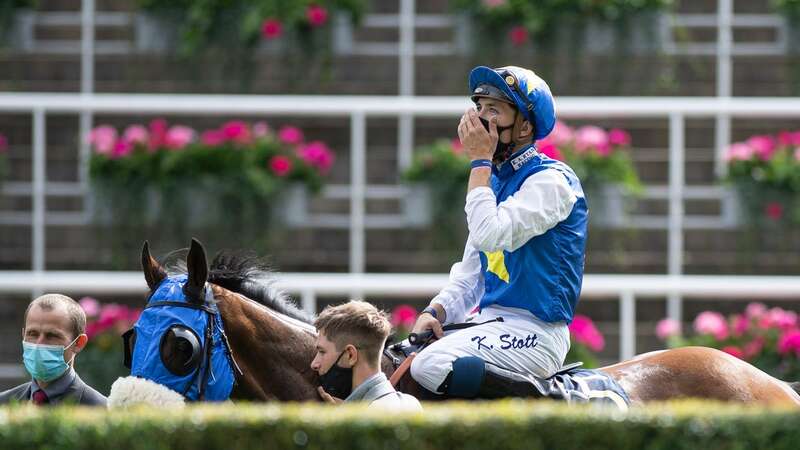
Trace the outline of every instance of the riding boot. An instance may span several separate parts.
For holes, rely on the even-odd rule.
[[[513,376],[515,377],[501,375],[490,369],[486,371],[481,385],[478,392],[478,398],[493,399],[509,397],[538,398],[545,397],[549,389],[547,380],[543,380],[533,377]]]

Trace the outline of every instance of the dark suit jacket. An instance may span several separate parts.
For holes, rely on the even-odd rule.
[[[64,394],[54,399],[50,399],[50,404],[69,403],[84,405],[93,405],[106,406],[108,399],[90,386],[84,383],[76,373],[75,378],[67,390]],[[0,405],[14,401],[23,402],[29,402],[31,395],[31,382],[28,382],[0,393]]]

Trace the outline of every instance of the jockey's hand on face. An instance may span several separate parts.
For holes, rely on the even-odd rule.
[[[336,397],[334,397],[327,393],[321,385],[317,389],[320,396],[325,403],[338,404],[342,403],[344,401],[343,400]]]
[[[498,134],[496,122],[496,116],[489,117],[489,131],[486,130],[480,121],[478,113],[475,109],[469,108],[462,117],[458,127],[458,132],[459,138],[467,154],[471,160],[485,159],[492,160],[493,156],[498,140]]]
[[[411,331],[411,333],[419,334],[427,331],[432,330],[436,338],[441,338],[443,335],[443,331],[441,322],[428,313],[423,313],[419,315],[415,324]],[[437,310],[437,314],[444,319],[444,309],[440,306],[436,304],[432,306]]]

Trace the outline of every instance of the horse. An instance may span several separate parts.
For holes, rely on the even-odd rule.
[[[309,367],[315,352],[316,331],[311,317],[298,308],[286,295],[276,288],[274,274],[256,256],[224,252],[218,253],[209,269],[203,245],[193,239],[187,258],[184,278],[176,278],[183,268],[170,268],[171,273],[151,256],[146,241],[142,250],[142,265],[144,277],[151,294],[162,291],[169,282],[181,287],[191,308],[202,308],[210,304],[218,314],[221,346],[206,333],[206,346],[199,342],[203,327],[198,327],[196,342],[190,343],[174,333],[156,329],[156,336],[161,335],[161,359],[174,367],[194,361],[199,374],[201,365],[210,366],[210,361],[197,365],[198,353],[208,355],[216,351],[226,352],[235,381],[228,394],[231,400],[268,401],[318,401],[318,375]],[[716,349],[701,347],[686,347],[645,353],[630,360],[597,369],[615,379],[628,395],[632,406],[649,402],[691,397],[719,401],[800,408],[800,396],[790,384],[775,378],[748,363]],[[187,400],[201,400],[196,395],[204,386],[192,390],[194,397],[181,391],[187,377],[178,385],[137,372],[138,377],[158,381],[160,388],[174,396],[181,394]],[[112,388],[110,404],[136,402],[123,387],[121,378]],[[420,396],[421,389],[407,373],[397,384],[397,390]],[[126,359],[145,353],[144,344],[129,339],[126,343]],[[394,370],[394,363],[385,356],[380,369],[389,377]],[[148,308],[144,312],[159,314],[166,308]],[[129,377],[127,382],[149,382]],[[151,351],[149,355],[138,359],[159,357]],[[217,372],[216,379],[225,378]],[[204,380],[198,376],[191,380]]]

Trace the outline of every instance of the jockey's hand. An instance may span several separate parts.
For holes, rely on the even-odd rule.
[[[337,404],[341,404],[343,401],[342,399],[335,397],[332,396],[326,392],[322,386],[319,386],[317,389],[318,393],[322,399],[325,403]]]
[[[442,325],[438,319],[434,318],[431,314],[427,313],[423,313],[418,317],[416,322],[414,326],[410,332],[418,334],[431,330],[437,339],[443,337],[443,332]]]
[[[492,160],[498,141],[498,134],[496,122],[496,117],[489,118],[489,130],[487,131],[482,124],[479,118],[478,113],[475,109],[471,108],[466,111],[462,117],[458,127],[458,136],[467,154],[471,160],[485,159]]]

